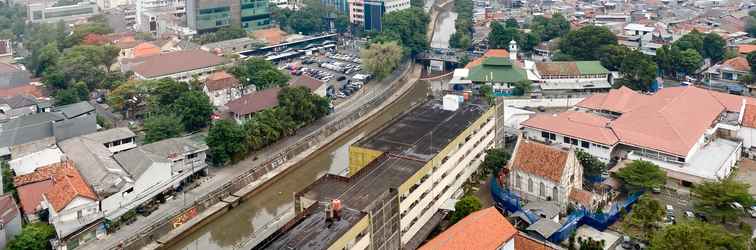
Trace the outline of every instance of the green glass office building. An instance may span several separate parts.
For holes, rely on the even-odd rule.
[[[236,26],[244,28],[248,32],[270,27],[270,13],[268,0],[187,0],[186,6],[187,22],[188,27],[194,29],[200,34],[209,32],[213,32],[221,28],[231,26]]]

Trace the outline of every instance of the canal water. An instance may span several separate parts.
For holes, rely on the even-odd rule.
[[[430,91],[427,84],[418,82],[406,95],[377,115],[361,127],[350,132],[309,160],[291,170],[273,183],[221,217],[204,226],[174,245],[172,249],[200,250],[209,249],[240,249],[248,247],[253,242],[261,241],[264,236],[255,236],[268,234],[275,229],[266,226],[277,223],[284,223],[293,213],[293,194],[303,189],[325,173],[344,174],[348,166],[348,146],[378,128],[411,106],[424,100]]]

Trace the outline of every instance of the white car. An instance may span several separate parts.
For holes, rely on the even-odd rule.
[[[748,212],[752,218],[756,218],[756,206],[751,206],[748,210]]]

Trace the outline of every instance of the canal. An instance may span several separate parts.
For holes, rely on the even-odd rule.
[[[172,249],[202,250],[207,249],[238,249],[247,248],[276,229],[266,227],[275,223],[283,223],[293,216],[293,194],[303,189],[325,173],[344,174],[348,166],[348,146],[355,142],[418,102],[424,100],[429,93],[429,88],[427,84],[419,82],[401,98],[368,121],[361,127],[347,133],[338,140],[306,161],[295,167],[273,183],[257,193],[232,210],[173,245]]]

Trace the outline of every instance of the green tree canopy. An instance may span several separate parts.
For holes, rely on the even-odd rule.
[[[531,20],[530,25],[531,32],[539,36],[545,41],[564,36],[566,34],[570,31],[570,24],[567,20],[562,14],[556,13],[550,18],[546,18],[542,16],[536,16]]]
[[[619,82],[623,85],[635,90],[650,90],[650,87],[656,76],[657,67],[653,60],[648,56],[638,51],[627,51],[627,54],[622,61],[619,72],[623,77]]]
[[[636,229],[641,233],[640,237],[647,240],[655,233],[659,225],[659,223],[663,218],[665,214],[665,210],[659,202],[648,195],[644,194],[639,199],[636,204],[633,205],[631,213],[624,218],[625,223],[624,224],[626,230],[630,228]]]
[[[631,49],[623,45],[611,44],[599,48],[599,58],[601,62],[602,66],[606,67],[609,71],[618,71],[621,67],[623,62],[627,56],[631,53]]]
[[[470,195],[466,195],[455,204],[455,211],[451,213],[450,219],[450,223],[454,224],[461,220],[468,215],[472,213],[481,209],[482,205],[477,197]]]
[[[740,250],[744,250],[748,249],[746,236],[728,233],[725,229],[720,226],[696,221],[690,221],[667,226],[659,232],[653,236],[650,242],[650,250],[682,249],[695,250],[717,249]]]
[[[751,185],[747,183],[739,182],[730,178],[715,182],[705,182],[693,187],[692,192],[695,198],[694,202],[694,206],[696,210],[706,213],[709,217],[720,220],[723,222],[736,219],[742,213],[742,209],[737,209],[732,206],[733,202],[737,202],[744,206],[752,204],[753,200],[748,191]]]
[[[279,104],[284,112],[294,120],[300,122],[299,126],[306,125],[328,114],[330,106],[328,99],[312,94],[308,88],[299,86],[301,87],[284,87],[278,95]]]
[[[516,19],[509,17],[505,22],[505,27],[510,28],[519,28],[519,24]]]
[[[503,168],[507,163],[512,155],[503,149],[499,148],[493,148],[486,150],[486,155],[483,162],[481,164],[481,168],[488,173],[493,173],[499,169]]]
[[[162,140],[176,137],[180,136],[183,132],[183,125],[178,117],[171,115],[167,115],[159,114],[150,116],[144,121],[145,139],[145,143],[150,143]]]
[[[225,120],[217,121],[210,129],[206,141],[210,149],[211,161],[215,164],[220,165],[225,164],[234,159],[241,159],[246,153],[248,148],[246,142],[246,138],[247,136],[243,128],[233,121]]]
[[[576,156],[584,170],[583,175],[587,177],[592,176],[600,176],[606,172],[606,164],[602,162],[597,158],[590,154],[582,150],[578,149],[576,152]]]
[[[606,27],[600,26],[589,25],[576,30],[571,31],[564,36],[560,41],[559,47],[562,52],[571,56],[577,60],[595,60],[599,59],[599,50],[597,49],[607,45],[617,44],[616,36]]]
[[[197,90],[191,90],[179,97],[171,107],[171,111],[179,117],[184,127],[185,131],[195,131],[207,126],[213,113],[214,109],[208,97],[204,92]]]
[[[629,163],[623,168],[618,171],[615,175],[623,182],[625,189],[632,191],[645,190],[663,186],[666,182],[666,173],[658,166],[648,161],[636,160]]]
[[[13,239],[8,242],[7,249],[10,250],[32,250],[51,249],[50,239],[54,238],[56,235],[55,229],[51,225],[43,223],[32,223],[24,226],[20,234],[15,236]]]
[[[236,77],[244,86],[255,85],[258,91],[264,89],[277,86],[284,86],[289,81],[290,77],[279,70],[271,63],[261,58],[252,58],[239,63],[227,71]]]
[[[425,13],[421,8],[409,8],[403,10],[395,11],[385,14],[382,18],[382,33],[390,37],[398,38],[402,47],[406,49],[411,56],[427,50],[429,46],[426,35],[430,19],[427,13]]]
[[[522,35],[516,28],[506,27],[497,22],[492,22],[490,25],[491,31],[488,36],[489,48],[496,49],[508,49],[510,41],[515,41],[519,44],[522,39]]]
[[[726,41],[720,36],[717,33],[711,32],[703,35],[703,45],[702,49],[701,54],[704,58],[709,58],[715,62],[721,61],[725,57],[726,51]]]
[[[205,44],[234,39],[246,37],[247,35],[246,31],[240,27],[231,26],[221,28],[214,32],[203,34],[198,36],[193,39],[194,42],[200,44]]]
[[[402,49],[396,42],[390,41],[391,42],[379,43],[372,43],[366,48],[361,50],[362,63],[367,71],[371,72],[377,79],[382,79],[387,76],[399,66],[402,56]]]

